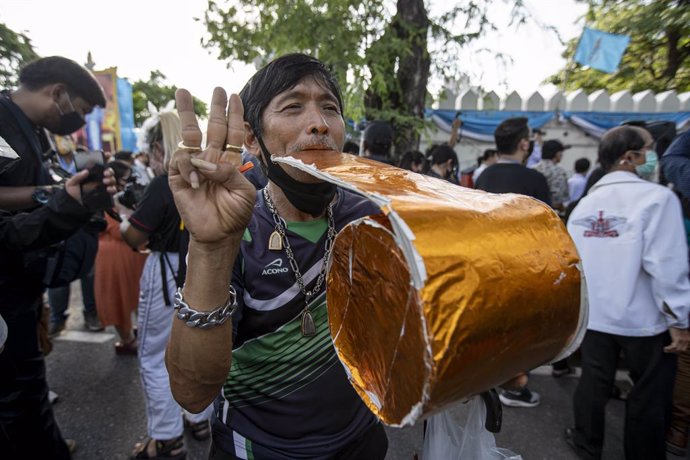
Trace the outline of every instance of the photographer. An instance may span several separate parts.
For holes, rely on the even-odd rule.
[[[68,446],[57,427],[48,399],[44,358],[37,339],[37,324],[41,308],[48,257],[46,251],[38,251],[75,233],[90,220],[91,216],[114,190],[111,172],[82,171],[67,181],[64,189],[51,186],[52,181],[43,160],[50,147],[44,128],[56,134],[69,134],[84,126],[84,116],[96,106],[106,106],[102,88],[89,71],[71,60],[60,57],[48,57],[31,62],[19,73],[19,89],[0,92],[0,209],[4,211],[0,217],[2,242],[0,253],[0,312],[8,327],[8,337],[0,361],[0,452],[9,458],[36,458],[69,459],[73,442]]]

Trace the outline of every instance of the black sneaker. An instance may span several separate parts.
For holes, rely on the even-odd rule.
[[[559,378],[567,375],[574,374],[574,370],[572,367],[568,366],[564,368],[559,368],[553,367],[552,372],[552,376],[555,378]]]
[[[532,392],[526,387],[518,391],[503,390],[499,396],[500,401],[505,405],[511,407],[529,408],[538,406],[540,402],[540,397],[538,393]]]
[[[85,313],[84,316],[84,326],[88,331],[95,332],[99,332],[104,330],[104,326],[101,323],[96,313]]]
[[[66,321],[60,321],[62,322],[55,323],[51,322],[49,328],[48,332],[48,336],[51,338],[58,336],[61,332],[65,330],[66,326]]]
[[[576,445],[575,440],[575,427],[569,427],[564,430],[564,435],[565,441],[577,456],[578,458],[585,459],[598,458],[587,454],[586,451]]]

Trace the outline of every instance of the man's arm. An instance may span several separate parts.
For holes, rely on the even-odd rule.
[[[676,139],[669,147],[662,157],[662,164],[664,175],[669,182],[672,182],[677,190],[686,197],[690,197],[690,129]]]
[[[31,212],[5,216],[0,219],[0,240],[4,249],[15,251],[28,251],[45,247],[63,240],[68,237],[83,225],[88,222],[92,214],[63,190],[58,190],[50,199],[47,204],[36,209]]]
[[[166,364],[170,377],[171,388],[174,396],[181,406],[195,414],[206,408],[217,396],[227,376],[232,361],[232,320],[228,320],[225,324],[207,329],[203,329],[188,327],[183,321],[174,318],[171,334],[166,353]],[[187,272],[183,294],[184,300],[194,309],[200,311],[211,311],[226,303],[235,259],[238,253],[241,235],[216,245],[199,244],[191,240],[187,260]]]
[[[88,221],[93,213],[82,204],[81,197],[82,184],[85,192],[95,187],[97,183],[81,184],[88,178],[88,171],[83,171],[69,179],[66,183],[64,189],[56,189],[47,204],[36,209],[31,212],[4,216],[0,222],[0,239],[2,245],[5,249],[17,251],[26,251],[48,246],[65,239]],[[115,181],[111,170],[105,170],[103,184],[111,195],[115,192]]]
[[[240,145],[244,142],[244,126],[242,105],[239,96],[232,95],[228,106],[226,92],[216,87],[213,95],[208,125],[206,149],[192,157],[190,149],[182,148],[175,153],[169,167],[169,182],[179,213],[190,234],[187,273],[182,296],[191,309],[201,312],[210,312],[227,303],[232,270],[237,256],[242,235],[252,215],[256,196],[255,188],[237,170],[242,163],[240,153],[223,150],[225,144]],[[206,329],[187,326],[182,320],[175,317],[166,353],[166,360],[173,396],[181,406],[193,412],[200,412],[218,395],[230,368],[232,353],[232,321]],[[178,90],[176,94],[177,107],[181,122],[183,145],[198,148],[202,138],[194,112],[191,94],[185,90]]]
[[[33,200],[32,196],[37,187],[35,186],[18,186],[16,187],[6,186],[4,187],[0,187],[0,209],[8,211],[20,211],[35,208],[38,204]]]
[[[643,232],[643,248],[642,261],[644,270],[651,276],[652,289],[656,297],[662,300],[661,311],[666,318],[669,326],[681,329],[688,329],[688,317],[690,313],[690,282],[688,278],[687,244],[682,219],[682,213],[679,201],[676,196],[668,192],[653,206],[658,209],[654,216],[647,217],[650,219]]]
[[[120,225],[120,229],[121,235],[123,239],[128,245],[134,249],[138,249],[144,244],[148,242],[149,235],[146,233],[132,226],[127,220],[123,220],[123,221]]]
[[[458,141],[459,134],[459,130],[462,125],[462,121],[458,118],[455,118],[452,123],[451,130],[451,135],[449,139],[448,144],[451,148],[454,148]]]

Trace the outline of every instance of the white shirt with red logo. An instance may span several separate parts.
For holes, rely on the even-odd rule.
[[[638,337],[658,335],[670,327],[687,328],[690,311],[690,282],[688,278],[688,251],[680,203],[677,197],[667,188],[644,180],[633,173],[619,171],[606,174],[581,200],[570,216],[567,226],[582,259],[589,298],[589,318],[588,329],[618,335]]]

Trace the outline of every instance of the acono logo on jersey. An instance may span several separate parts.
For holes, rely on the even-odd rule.
[[[283,267],[283,259],[278,258],[273,261],[265,266],[262,272],[262,275],[271,275],[288,272],[290,270],[286,267]]]

